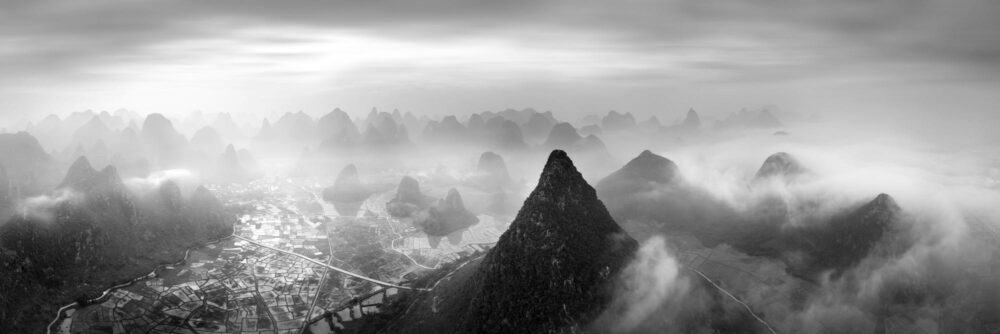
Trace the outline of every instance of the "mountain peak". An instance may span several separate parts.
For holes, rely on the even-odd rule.
[[[785,152],[779,152],[769,156],[764,162],[758,170],[754,178],[759,179],[777,176],[792,177],[800,175],[806,172],[806,170],[798,161],[794,156]]]
[[[566,152],[558,149],[551,152],[543,169],[536,191],[541,190],[556,190],[562,186],[566,185],[581,184],[586,184],[586,182],[578,171]]]
[[[76,185],[91,179],[98,173],[92,166],[88,159],[84,156],[80,156],[69,168],[64,179],[60,185],[60,187],[71,186]]]
[[[674,182],[680,170],[675,163],[668,159],[653,153],[649,150],[645,150],[636,157],[632,159],[621,168],[598,182],[597,187],[599,195],[610,202],[612,210],[616,215],[622,213],[620,198],[628,198],[636,193],[654,190]]]
[[[662,156],[655,154],[648,150],[643,150],[638,156],[627,163],[621,170],[627,173],[651,181],[662,183],[670,182],[677,174],[678,168],[674,162]]]
[[[479,291],[469,308],[464,329],[469,332],[497,333],[512,332],[556,332],[592,320],[610,300],[607,285],[626,263],[637,247],[637,243],[620,228],[597,197],[595,190],[588,185],[564,150],[553,150],[542,172],[537,186],[528,198],[512,223],[479,266]],[[527,318],[518,310],[532,309]]]

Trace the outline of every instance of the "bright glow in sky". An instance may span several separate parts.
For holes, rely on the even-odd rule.
[[[529,107],[561,113],[595,113],[613,109],[672,120],[693,105],[709,115],[724,115],[743,107],[773,104],[797,112],[869,117],[869,113],[917,113],[954,107],[985,118],[999,102],[994,93],[1000,86],[1000,26],[995,19],[1000,4],[982,0],[962,0],[945,4],[896,0],[870,4],[840,1],[790,2],[757,1],[665,2],[632,1],[612,4],[600,1],[482,4],[436,0],[418,4],[391,1],[368,4],[275,3],[256,1],[198,3],[169,1],[107,2],[34,2],[0,4],[0,40],[6,47],[0,49],[0,109],[11,116],[120,108],[174,114],[196,110],[267,114],[303,110],[317,115],[338,106],[357,116],[375,107],[434,114]]]

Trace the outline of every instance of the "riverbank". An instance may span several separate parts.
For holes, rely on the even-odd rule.
[[[153,268],[148,274],[134,278],[128,281],[114,285],[104,290],[100,296],[85,301],[81,304],[78,300],[72,303],[59,308],[55,319],[46,326],[46,334],[62,333],[61,329],[69,329],[69,325],[64,325],[63,323],[70,320],[73,313],[77,309],[91,305],[102,303],[108,299],[114,291],[128,287],[140,281],[156,277],[157,272],[167,267],[183,265],[188,259],[191,250],[205,247],[225,241],[234,238],[235,234],[230,235],[200,243],[186,248],[183,257],[178,261],[171,263],[162,263]]]

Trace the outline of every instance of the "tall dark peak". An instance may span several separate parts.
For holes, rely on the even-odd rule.
[[[397,188],[396,196],[387,203],[387,211],[392,215],[398,217],[407,217],[416,212],[426,209],[429,205],[429,200],[421,191],[419,183],[416,179],[405,175],[401,180]]]
[[[597,185],[598,192],[604,198],[612,198],[625,195],[625,194],[651,190],[657,187],[671,183],[677,178],[678,168],[676,164],[668,159],[653,153],[649,150],[645,150],[635,157],[624,166],[600,181]]]
[[[476,292],[469,306],[462,330],[480,333],[553,333],[565,331],[570,327],[586,324],[602,311],[611,298],[610,282],[629,260],[637,247],[637,243],[618,226],[564,151],[556,150],[551,153],[542,173],[537,186],[527,199],[514,221],[481,263],[474,279]]]
[[[559,123],[552,127],[548,137],[545,143],[546,146],[552,148],[567,148],[572,146],[582,139],[573,126],[569,123],[563,122],[564,123]]]
[[[778,176],[785,177],[794,177],[802,174],[806,172],[806,169],[800,164],[798,160],[791,155],[785,152],[779,152],[769,156],[755,174],[755,179],[761,179]]]
[[[460,194],[456,189],[451,188],[444,199],[439,200],[438,203],[430,208],[426,219],[414,223],[429,235],[438,236],[444,236],[477,223],[480,220],[473,214],[466,209]]]
[[[349,164],[340,171],[332,187],[324,189],[323,194],[325,200],[332,202],[356,202],[365,200],[370,194],[370,193],[361,181],[357,168],[354,164]]]

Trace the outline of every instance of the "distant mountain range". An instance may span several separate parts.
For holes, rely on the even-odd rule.
[[[597,187],[599,196],[604,199],[613,215],[636,233],[690,233],[710,248],[718,244],[728,244],[748,254],[781,258],[789,267],[789,272],[807,279],[815,279],[820,273],[829,270],[839,273],[867,257],[881,240],[893,231],[898,222],[900,208],[889,195],[881,194],[869,202],[849,207],[829,217],[818,216],[810,218],[808,224],[792,227],[782,227],[788,220],[788,208],[784,202],[766,201],[752,212],[740,212],[714,198],[703,190],[683,182],[677,165],[661,156],[645,151],[620,169],[600,181]],[[789,153],[778,153],[767,158],[754,178],[777,177],[794,177],[806,170]]]

